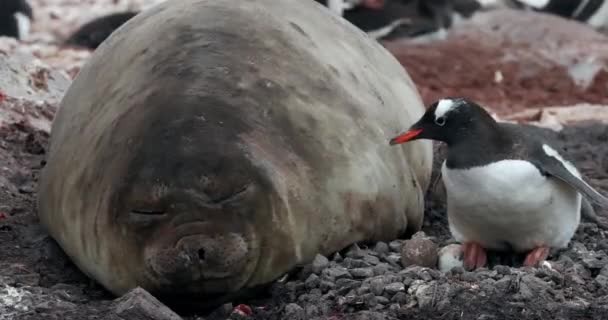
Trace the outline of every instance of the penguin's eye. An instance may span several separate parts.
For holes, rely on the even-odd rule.
[[[435,123],[440,126],[444,126],[446,121],[445,118],[446,117],[440,117],[436,119],[435,118]]]

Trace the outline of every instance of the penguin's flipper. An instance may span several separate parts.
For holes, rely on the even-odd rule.
[[[580,176],[577,169],[569,162],[562,158],[562,156],[555,150],[546,144],[543,144],[540,152],[536,152],[535,156],[533,161],[542,172],[547,175],[553,176],[567,183],[581,193],[585,197],[603,207],[608,207],[608,199],[584,181]]]

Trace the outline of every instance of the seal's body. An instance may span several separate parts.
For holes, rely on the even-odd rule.
[[[381,143],[422,115],[425,109],[413,83],[398,62],[385,49],[362,32],[312,1],[283,0],[230,1],[179,0],[165,2],[133,17],[100,45],[68,89],[53,124],[47,162],[39,183],[39,219],[78,266],[117,296],[139,285],[167,302],[191,303],[200,306],[213,305],[275,279],[297,265],[311,261],[317,253],[329,254],[360,240],[388,240],[420,229],[423,216],[423,195],[429,183],[432,159],[431,142],[418,141],[395,152]]]

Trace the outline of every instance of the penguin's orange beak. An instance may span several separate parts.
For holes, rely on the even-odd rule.
[[[423,129],[411,129],[406,132],[391,139],[389,143],[391,145],[393,145],[405,143],[412,140],[418,136],[422,133]]]

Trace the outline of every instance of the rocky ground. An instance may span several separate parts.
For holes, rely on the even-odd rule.
[[[320,256],[290,277],[274,284],[265,295],[249,301],[236,301],[205,314],[180,314],[183,319],[522,319],[605,319],[608,312],[608,232],[593,222],[584,220],[568,248],[553,252],[548,263],[538,268],[521,268],[522,258],[490,254],[490,267],[472,272],[457,268],[444,272],[437,268],[437,250],[452,243],[447,225],[442,187],[429,190],[423,232],[409,240],[397,239],[389,243],[369,243],[355,245],[329,257]],[[113,297],[79,271],[39,226],[35,208],[36,186],[39,170],[43,167],[51,120],[61,96],[90,52],[58,48],[54,43],[81,19],[74,13],[52,19],[52,5],[83,11],[82,1],[38,0],[34,3],[46,17],[41,19],[29,44],[0,38],[0,319],[176,319],[180,317],[141,291],[135,291],[123,297]],[[604,123],[608,88],[604,69],[608,55],[606,37],[585,27],[558,19],[504,12],[494,16],[487,15],[459,27],[446,40],[430,43],[400,42],[387,45],[409,70],[426,102],[447,95],[467,95],[485,104],[501,117],[556,123],[564,128],[559,132],[529,127],[560,143],[591,185],[608,195],[608,124]],[[534,111],[515,118],[513,113],[556,105],[560,111],[549,111],[553,116],[542,116],[543,111]],[[132,3],[95,0],[107,12]],[[444,149],[437,145],[435,169],[441,161]],[[608,216],[608,211],[595,208],[600,216]],[[582,103],[580,110],[571,108]]]

